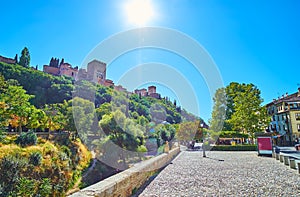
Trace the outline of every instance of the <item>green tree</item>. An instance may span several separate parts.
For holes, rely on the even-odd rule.
[[[21,86],[17,86],[15,81],[8,81],[3,85],[2,83],[2,88],[0,94],[0,102],[2,106],[0,112],[3,115],[1,120],[1,124],[6,126],[6,125],[10,124],[18,128],[19,132],[23,131],[22,130],[22,127],[26,125],[30,120],[33,115],[35,114],[36,110],[36,108],[32,105],[31,105],[29,101],[34,96],[26,94],[26,92]]]
[[[213,99],[214,103],[212,114],[212,116],[209,122],[210,126],[210,129],[217,132],[222,130],[226,119],[226,111],[227,107],[226,102],[226,95],[225,88],[218,88],[216,92]]]
[[[197,132],[199,125],[199,121],[194,121],[196,122],[184,122],[179,124],[179,126],[176,131],[176,135],[177,139],[186,144],[188,142],[194,139],[197,133]]]
[[[107,137],[104,141],[105,143],[101,142],[103,148],[104,147],[112,142],[120,148],[113,150],[106,148],[104,153],[106,157],[110,156],[115,155],[116,162],[121,159],[122,163],[121,168],[123,169],[127,168],[126,157],[131,155],[125,155],[125,150],[132,151],[137,151],[138,147],[144,144],[144,131],[142,126],[136,124],[134,120],[127,118],[124,113],[119,110],[112,113],[104,115],[100,121],[99,124]]]
[[[234,99],[234,112],[231,117],[228,121],[232,126],[236,130],[241,132],[250,134],[253,138],[255,132],[262,131],[266,128],[267,124],[266,124],[268,119],[267,114],[265,110],[261,105],[263,101],[260,95],[260,91],[257,87],[252,84],[248,84],[243,87],[243,91],[237,94]]]
[[[30,65],[30,55],[29,51],[27,47],[26,47],[21,51],[21,55],[19,63],[21,66],[28,68]]]
[[[61,105],[60,103],[58,108],[59,112],[63,114],[64,119],[65,123],[64,128],[65,130],[71,132],[71,133],[75,133],[75,136],[79,136],[77,134],[76,126],[74,120],[72,108],[72,100],[68,100],[70,101],[64,101]]]
[[[30,113],[29,117],[27,121],[26,127],[30,129],[35,129],[33,130],[39,129],[37,128],[44,129],[46,126],[47,120],[48,118],[46,114],[43,110],[39,109],[36,109],[32,104],[28,110]]]
[[[17,80],[20,85],[25,89],[27,93],[31,95],[35,95],[35,98],[30,99],[30,103],[39,108],[40,108],[46,104],[61,103],[65,100],[69,101],[72,97],[72,91],[74,87],[73,83],[72,78],[64,76],[53,76],[49,74],[36,70],[23,67],[24,66],[6,64],[0,61],[0,73],[7,79],[12,79]]]
[[[240,84],[236,82],[232,82],[225,88],[221,88],[216,91],[214,98],[214,104],[213,108],[212,117],[210,121],[210,128],[211,130],[219,132],[220,130],[227,131],[237,130],[243,132],[248,132],[245,130],[252,130],[252,134],[256,130],[261,129],[261,126],[250,124],[249,120],[251,119],[259,121],[259,125],[265,125],[266,119],[265,113],[261,107],[262,100],[259,89],[253,84],[246,84],[244,83]],[[249,125],[254,128],[256,129],[250,129]],[[251,113],[256,113],[256,115],[251,115]],[[224,121],[223,127],[221,126]],[[249,116],[247,115],[249,112]],[[239,123],[243,122],[243,124]]]
[[[67,119],[68,121],[70,117],[68,117],[66,116],[67,112],[65,108],[69,107],[67,102],[62,103],[64,104],[55,104],[45,105],[44,109],[43,109],[46,115],[46,119],[44,124],[43,125],[44,128],[48,128],[51,131],[55,131],[65,129],[66,125],[68,124]]]
[[[155,127],[155,131],[158,137],[163,140],[163,143],[167,142],[166,141],[170,142],[175,137],[176,131],[175,127],[170,124],[160,124]]]
[[[110,114],[112,111],[111,103],[104,103],[100,105],[96,110],[97,117],[99,121],[100,121],[105,114]]]
[[[0,97],[1,95],[0,100],[0,128],[4,126],[5,126],[7,121],[6,121],[9,116],[9,114],[7,114],[8,106],[6,103],[8,101],[5,101],[3,97],[4,97],[7,87],[7,83],[2,75],[0,75]]]
[[[227,104],[226,111],[226,116],[224,125],[223,130],[233,130],[232,124],[231,124],[227,121],[230,120],[232,115],[235,113],[235,99],[241,92],[245,92],[248,85],[253,86],[255,85],[251,84],[247,84],[243,83],[241,84],[236,82],[232,82],[225,88],[226,96],[226,106]]]
[[[14,59],[16,63],[17,65],[18,63],[18,54],[16,54]]]
[[[72,99],[72,117],[74,118],[74,122],[76,126],[75,135],[76,137],[80,137],[82,141],[86,142],[87,138],[87,134],[91,133],[92,132],[91,130],[94,118],[95,113],[95,109],[94,105],[91,101],[87,100],[77,97],[76,97]],[[71,110],[70,108],[67,110]],[[67,114],[70,115],[70,113]],[[69,119],[71,118],[70,116]]]

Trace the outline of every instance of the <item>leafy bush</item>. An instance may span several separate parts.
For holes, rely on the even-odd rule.
[[[54,144],[50,143],[51,142],[46,142],[43,146],[43,153],[44,155],[48,155],[53,156],[57,151],[57,149]]]
[[[35,181],[24,177],[20,178],[18,182],[20,182],[17,185],[17,190],[14,192],[18,195],[16,196],[28,197],[33,196],[35,187]]]
[[[29,163],[35,166],[39,166],[41,164],[42,158],[42,154],[39,152],[34,152],[30,155],[29,159]]]
[[[159,147],[157,151],[157,155],[159,155],[163,153],[164,153],[164,149],[165,145],[163,145]]]
[[[140,145],[137,149],[137,152],[144,152],[144,153],[148,151],[147,149],[144,145]]]
[[[16,190],[16,186],[18,183],[22,169],[24,169],[26,166],[27,161],[23,158],[21,158],[17,156],[8,155],[3,158],[0,163],[0,174],[1,196],[9,196],[11,192],[12,192]]]
[[[6,136],[5,135],[3,130],[2,129],[1,127],[0,129],[0,142],[3,142]]]
[[[71,157],[72,156],[72,152],[71,152],[70,148],[64,145],[63,144],[60,148],[61,151],[65,153],[68,157]]]
[[[69,158],[66,153],[62,152],[59,152],[58,154],[59,160],[63,161],[67,161]]]
[[[46,197],[50,195],[51,194],[52,186],[50,180],[47,178],[43,178],[43,179],[40,185],[39,184],[38,193],[36,196],[41,197]]]
[[[234,146],[226,145],[216,145],[218,146],[213,146],[211,150],[214,151],[255,151],[257,150],[257,146],[255,145],[238,145]]]
[[[37,143],[37,136],[34,132],[30,131],[32,132],[24,133],[24,132],[19,135],[15,142],[17,144],[21,145],[23,147],[32,145],[36,145]]]

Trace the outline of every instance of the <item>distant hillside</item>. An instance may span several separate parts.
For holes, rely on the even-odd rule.
[[[6,80],[11,79],[17,80],[20,85],[26,90],[28,94],[35,95],[35,97],[31,101],[32,105],[33,104],[37,107],[41,107],[46,104],[57,103],[61,103],[65,100],[70,100],[72,97],[71,93],[74,87],[71,78],[65,77],[58,77],[47,74],[41,71],[23,67],[19,65],[11,64],[7,64],[0,61],[0,72]]]
[[[116,91],[108,87],[93,84],[87,81],[82,82],[78,82],[75,91],[80,92],[81,96],[86,96],[88,100],[94,102],[96,107],[98,107],[102,104],[111,102],[113,97],[113,102],[123,102],[129,106],[130,113],[128,114],[133,118],[138,119],[140,115],[146,117],[148,121],[152,121],[151,113],[161,117],[161,121],[165,120],[171,124],[183,121],[193,121],[199,119],[173,103],[167,99],[156,99],[148,97],[140,97],[137,95],[129,95],[125,93]],[[31,101],[32,104],[39,108],[47,104],[62,103],[71,99],[72,99],[72,93],[75,87],[73,78],[62,76],[54,76],[34,69],[26,68],[16,64],[7,64],[0,61],[0,72],[6,80],[12,79],[17,80],[20,85],[27,91],[27,93],[35,96]],[[89,96],[90,92],[95,95]],[[88,93],[82,93],[82,91],[88,92]],[[159,121],[158,119],[153,121]]]
[[[64,196],[67,191],[93,183],[122,170],[126,169],[135,162],[145,159],[146,152],[154,156],[161,153],[167,143],[171,146],[177,132],[187,130],[184,122],[188,122],[187,125],[194,125],[196,129],[204,122],[188,112],[166,98],[157,99],[150,96],[143,96],[125,91],[117,91],[112,86],[107,87],[84,80],[75,81],[70,78],[54,76],[32,69],[13,64],[0,63],[0,171],[6,176],[0,177],[0,197],[4,191],[5,196],[36,194],[40,196],[47,196],[51,193],[57,196]],[[40,139],[37,144],[32,142],[41,132],[46,133],[52,139],[48,141]],[[105,161],[109,163],[96,162],[95,166],[87,170],[89,163],[96,160]],[[84,170],[93,175],[86,179],[82,174]],[[111,143],[123,148],[117,150],[111,147]],[[133,154],[125,155],[123,150],[127,150]],[[18,164],[16,169],[9,167]],[[12,175],[17,172],[16,180]],[[93,159],[89,150],[94,153]],[[14,136],[5,136],[14,134]]]

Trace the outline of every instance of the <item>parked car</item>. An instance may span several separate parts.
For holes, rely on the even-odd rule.
[[[192,141],[189,143],[188,150],[202,150],[202,147],[203,143],[199,143],[194,141]]]
[[[195,150],[202,150],[203,143],[195,143],[194,147],[192,148]]]

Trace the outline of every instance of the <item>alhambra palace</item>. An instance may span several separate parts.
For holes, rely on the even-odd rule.
[[[106,63],[100,61],[95,59],[88,63],[86,69],[78,68],[78,66],[74,67],[71,64],[64,62],[64,58],[59,63],[59,59],[55,58],[51,58],[49,65],[43,65],[43,72],[56,76],[68,76],[76,80],[86,80],[95,83],[103,85],[107,87],[113,87],[115,90],[130,93],[128,90],[121,85],[115,85],[112,80],[106,78]],[[156,92],[156,86],[149,86],[147,91],[147,88],[138,89],[134,90],[134,93],[143,96],[149,96],[154,98],[161,99],[161,95]],[[0,55],[0,61],[9,64],[17,64],[17,58],[13,59],[5,57]],[[37,67],[31,67],[31,69],[37,70]]]

